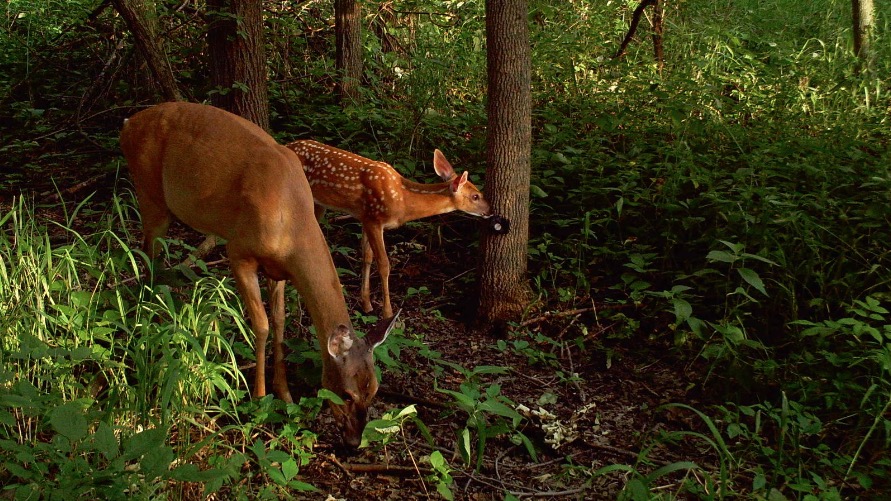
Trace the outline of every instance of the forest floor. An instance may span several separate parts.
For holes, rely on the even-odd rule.
[[[608,465],[630,465],[643,475],[669,463],[694,458],[703,470],[715,472],[717,458],[702,440],[670,440],[666,435],[678,431],[708,431],[694,413],[664,404],[683,403],[701,409],[703,369],[675,359],[664,341],[641,347],[632,339],[608,336],[611,326],[597,319],[598,299],[587,298],[584,311],[570,315],[555,309],[549,317],[544,306],[529,314],[525,328],[501,336],[510,348],[513,339],[530,342],[526,351],[508,348],[495,337],[474,333],[466,321],[475,304],[472,295],[467,293],[469,274],[476,264],[477,221],[452,214],[432,219],[435,224],[411,224],[386,234],[393,269],[390,280],[395,308],[403,308],[404,335],[411,335],[441,354],[441,360],[470,369],[481,366],[507,367],[507,373],[478,375],[478,388],[500,385],[500,394],[532,411],[547,410],[547,418],[530,414],[521,431],[538,447],[537,462],[522,447],[502,436],[486,442],[482,467],[465,466],[456,448],[456,433],[467,424],[467,414],[457,411],[450,398],[434,387],[457,390],[465,378],[457,369],[443,369],[412,350],[403,350],[399,361],[412,369],[401,371],[383,370],[381,389],[370,416],[414,403],[437,445],[431,447],[412,424],[403,431],[402,439],[383,448],[367,448],[347,455],[341,448],[329,411],[323,411],[318,424],[319,439],[312,462],[300,469],[300,478],[320,489],[318,494],[300,493],[300,499],[407,499],[437,497],[431,484],[422,480],[429,468],[419,461],[437,447],[453,469],[453,491],[457,499],[503,499],[506,490],[519,497],[545,497],[565,499],[613,499],[631,477],[620,470],[597,476],[591,474]],[[18,169],[0,184],[0,209],[6,208],[19,193],[40,203],[58,203],[57,192],[70,208],[95,191],[89,204],[95,211],[84,211],[74,225],[89,228],[92,217],[108,204],[116,176],[78,171],[62,165],[53,172]],[[342,277],[351,307],[357,307],[360,265],[356,255],[358,223],[330,217],[325,230],[331,246],[350,249],[350,253],[334,252],[337,266],[355,272]],[[220,246],[207,259],[221,275],[229,272]],[[179,225],[172,229],[174,235],[195,246],[202,237]],[[57,204],[37,211],[50,220],[61,220],[62,212]],[[543,428],[560,429],[565,439],[559,446],[544,442],[551,436]],[[667,493],[677,489],[681,475],[660,478]],[[379,301],[379,279],[372,274],[372,298]],[[430,293],[407,296],[408,288],[424,288]],[[535,341],[536,332],[557,343]],[[590,270],[604,275],[619,270]],[[577,342],[583,327],[588,338]]]

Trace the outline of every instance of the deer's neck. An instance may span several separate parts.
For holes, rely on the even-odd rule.
[[[290,262],[296,264],[302,262],[302,265],[291,265],[290,280],[297,289],[313,323],[323,353],[327,352],[325,348],[329,335],[340,325],[350,326],[351,324],[341,285],[327,245],[319,230],[319,238],[296,248],[297,254],[291,256]]]
[[[430,184],[424,184],[402,179],[404,204],[405,209],[403,222],[454,211],[454,204],[449,182]]]

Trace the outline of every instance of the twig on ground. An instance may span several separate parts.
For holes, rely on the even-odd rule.
[[[339,461],[334,454],[326,455],[330,461],[343,471],[348,478],[352,478],[353,476],[352,472]]]
[[[52,192],[54,191],[49,191],[41,193],[40,196],[42,198],[41,203],[49,203],[54,202],[60,199],[64,196],[79,191],[84,188],[98,183],[106,178],[115,175],[117,171],[109,171],[91,177],[85,180],[63,190]]]
[[[438,409],[447,409],[449,406],[441,402],[414,396],[399,392],[383,388],[379,388],[378,395],[391,399],[404,401]]]
[[[135,275],[131,277],[124,279],[119,282],[122,285],[127,285],[142,279],[146,277],[144,273],[143,274]],[[215,266],[223,263],[228,262],[228,258],[225,257],[218,260],[213,261],[205,263],[207,267]],[[191,256],[180,264],[173,267],[174,269],[179,266],[185,266],[189,268],[194,269],[196,266],[193,261],[190,265],[189,263]]]
[[[403,476],[428,475],[432,474],[432,470],[428,468],[416,468],[412,466],[389,465],[381,464],[347,463],[339,463],[336,458],[332,458],[334,462],[346,472],[359,473],[388,474]]]
[[[599,449],[636,460],[639,456],[639,453],[629,450],[607,445],[593,443],[586,441],[584,442],[588,447]]]
[[[551,319],[556,318],[578,315],[585,312],[594,310],[592,308],[582,308],[561,312],[545,312],[543,315],[524,321],[518,325],[524,327]]]
[[[516,493],[517,497],[521,498],[536,497],[557,497],[568,496],[581,493],[585,491],[587,487],[579,487],[577,488],[564,490],[562,491],[538,491],[526,493]]]

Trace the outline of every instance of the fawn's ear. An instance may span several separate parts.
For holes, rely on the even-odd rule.
[[[467,182],[469,173],[466,170],[460,177],[456,177],[451,181],[450,188],[453,193],[456,193],[461,187],[461,186]]]
[[[455,171],[442,152],[438,148],[434,152],[434,170],[439,177],[445,181],[449,181],[456,177]]]

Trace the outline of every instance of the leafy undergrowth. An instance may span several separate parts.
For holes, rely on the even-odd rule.
[[[468,246],[451,235],[442,249],[394,244],[394,293],[403,298],[404,324],[377,352],[383,385],[375,406],[377,418],[366,432],[369,446],[351,455],[340,448],[337,430],[318,398],[307,398],[289,406],[271,397],[251,402],[245,382],[252,380],[251,341],[221,255],[213,254],[186,274],[170,274],[151,287],[136,277],[143,258],[127,246],[138,241],[137,234],[119,231],[133,226],[132,204],[125,197],[33,209],[23,202],[4,207],[3,284],[3,380],[0,415],[4,429],[2,475],[13,495],[118,497],[127,492],[138,497],[165,495],[193,499],[215,491],[224,497],[278,497],[299,492],[301,497],[422,498],[437,490],[446,497],[555,495],[612,497],[629,488],[713,492],[720,481],[719,459],[727,450],[716,449],[707,424],[690,409],[663,406],[682,401],[698,407],[695,381],[703,376],[662,352],[600,342],[615,324],[598,320],[596,308],[573,315],[545,315],[529,319],[507,340],[474,335],[455,319],[466,283],[460,283]],[[292,380],[297,395],[314,396],[318,385],[317,355],[298,311],[289,316]],[[356,235],[352,227],[327,226],[350,299],[357,296],[355,251],[346,250]],[[199,236],[178,226],[167,254],[174,263],[186,250],[177,238],[197,243]],[[429,233],[435,226],[423,223],[395,233],[390,241]],[[442,232],[456,229],[445,217]],[[357,314],[356,325],[374,319]],[[411,273],[412,266],[435,273]],[[300,303],[291,292],[292,311]]]
[[[221,247],[189,272],[168,273],[149,286],[134,276],[143,269],[143,256],[129,248],[139,241],[130,195],[32,209],[20,199],[3,210],[3,389],[0,399],[4,454],[2,476],[14,496],[171,496],[193,500],[214,492],[223,497],[378,498],[425,498],[435,492],[447,498],[558,496],[577,498],[719,497],[744,494],[755,496],[790,488],[836,493],[840,486],[822,475],[856,464],[808,466],[811,476],[788,488],[778,485],[769,464],[781,468],[834,456],[823,436],[841,421],[823,426],[815,410],[785,398],[776,404],[725,404],[723,398],[738,389],[703,359],[686,358],[659,333],[675,330],[673,314],[640,326],[650,302],[619,301],[615,291],[591,297],[583,308],[540,307],[503,340],[477,335],[461,322],[472,278],[463,264],[471,258],[476,222],[451,216],[401,229],[388,234],[394,266],[393,295],[401,299],[405,322],[376,353],[383,380],[364,447],[354,454],[340,449],[337,430],[317,393],[318,358],[295,294],[290,291],[289,342],[293,392],[306,397],[291,406],[274,399],[250,400],[246,381],[252,381],[252,340],[240,312]],[[357,224],[335,220],[325,226],[352,307],[358,294]],[[169,263],[178,263],[201,237],[177,226],[167,251]],[[855,469],[859,483],[841,486],[850,493],[873,494],[868,470]],[[883,313],[878,303],[869,304],[862,324],[841,323],[871,336],[867,323]],[[825,336],[839,325],[808,324],[813,337]],[[358,328],[375,318],[355,313]],[[884,458],[863,458],[880,471]]]

